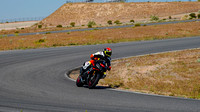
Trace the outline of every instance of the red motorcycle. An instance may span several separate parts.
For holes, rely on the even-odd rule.
[[[107,68],[106,64],[104,60],[98,60],[95,64],[95,66],[91,66],[90,69],[93,69],[93,73],[89,74],[88,73],[86,78],[82,77],[82,75],[80,74],[77,79],[76,81],[76,85],[79,87],[82,87],[84,85],[88,85],[89,90],[90,89],[95,88],[99,81],[101,79],[105,78],[106,74]],[[84,72],[87,73],[87,71]]]

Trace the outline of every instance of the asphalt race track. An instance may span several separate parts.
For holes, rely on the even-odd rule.
[[[160,96],[118,91],[114,91],[105,87],[100,87],[90,90],[84,87],[80,88],[76,87],[75,83],[65,77],[65,73],[70,70],[81,65],[85,61],[89,60],[90,54],[102,49],[105,47],[111,47],[113,51],[112,59],[114,59],[132,56],[161,52],[194,48],[200,48],[200,37],[193,37],[191,38],[173,39],[149,41],[133,42],[112,44],[96,45],[82,46],[68,47],[48,48],[28,50],[4,51],[0,52],[0,112],[19,112],[23,109],[23,112],[36,112],[40,111],[57,112],[103,112],[107,111],[112,112],[162,112],[200,112],[200,100],[187,99],[171,97]]]

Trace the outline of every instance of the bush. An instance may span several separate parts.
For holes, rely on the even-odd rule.
[[[189,19],[189,16],[187,15],[183,15],[185,16],[181,17],[181,20],[185,20]]]
[[[58,25],[55,27],[62,28],[62,25]]]
[[[35,43],[40,44],[45,42],[45,39],[40,39],[37,41],[35,41]]]
[[[191,13],[188,15],[192,18],[196,18],[196,14],[195,13]]]
[[[90,24],[86,25],[89,27],[87,28],[92,28],[92,25]]]
[[[121,24],[119,20],[117,20],[113,22],[116,24]]]
[[[25,29],[26,28],[21,28],[21,30]]]
[[[155,21],[159,20],[159,17],[155,16],[150,16],[151,20],[151,21]]]
[[[38,25],[38,28],[42,28],[42,25]]]
[[[93,21],[89,21],[87,26],[89,27],[87,28],[91,28],[95,25],[97,24]]]
[[[200,14],[197,15],[198,19],[200,19]]]
[[[130,20],[131,24],[132,23],[136,22],[134,20]]]
[[[172,19],[171,15],[170,17],[169,15],[169,19]]]
[[[15,31],[15,33],[19,33],[19,31]]]
[[[140,26],[142,25],[139,23],[137,23],[136,25],[135,23],[135,27]]]
[[[71,22],[70,25],[73,27],[75,27],[75,22]]]
[[[108,24],[111,25],[112,25],[112,20],[107,21]]]

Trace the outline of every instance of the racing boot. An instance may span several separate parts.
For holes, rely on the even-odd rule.
[[[103,79],[106,77],[106,72],[104,72],[104,75],[100,78]]]

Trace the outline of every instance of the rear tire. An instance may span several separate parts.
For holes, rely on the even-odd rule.
[[[88,83],[88,88],[91,89],[95,88],[96,84],[97,85],[100,78],[100,74],[96,74],[93,76],[93,80],[92,77],[90,79]],[[92,79],[92,80],[91,81],[91,79]]]
[[[84,83],[81,82],[81,76],[79,75],[76,81],[77,88],[78,87],[83,87]]]

